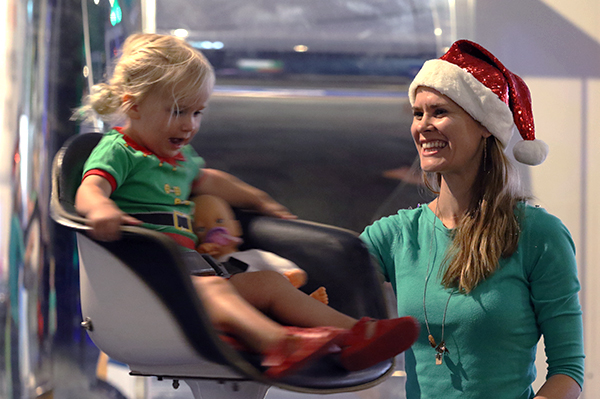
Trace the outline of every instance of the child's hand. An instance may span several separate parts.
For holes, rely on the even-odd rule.
[[[257,212],[258,211],[266,215],[284,219],[295,219],[298,217],[293,214],[284,206],[274,200],[270,198],[266,200],[263,200],[257,208]]]
[[[117,207],[110,204],[106,204],[104,205],[93,209],[85,216],[88,220],[88,225],[92,228],[90,235],[94,238],[101,241],[113,241],[118,239],[121,237],[120,226],[124,224],[135,225],[143,224],[143,222],[130,216],[123,212]]]

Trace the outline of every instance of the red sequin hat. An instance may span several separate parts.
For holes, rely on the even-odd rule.
[[[448,52],[438,59],[430,60],[425,63],[411,84],[408,92],[411,105],[414,104],[417,88],[421,86],[430,87],[447,96],[461,107],[498,139],[505,149],[516,129],[523,139],[516,143],[513,149],[513,154],[518,162],[530,165],[538,165],[544,161],[548,153],[548,145],[542,141],[535,139],[535,133],[530,92],[524,81],[518,76],[510,71],[492,54],[480,45],[467,40],[459,40],[452,45]]]

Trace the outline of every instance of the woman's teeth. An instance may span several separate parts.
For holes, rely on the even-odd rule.
[[[443,141],[432,141],[430,142],[426,142],[422,144],[422,146],[424,149],[443,148],[447,146],[447,143]]]

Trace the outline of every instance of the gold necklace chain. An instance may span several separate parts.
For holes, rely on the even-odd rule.
[[[435,263],[435,257],[437,253],[437,239],[435,239],[436,220],[438,216],[439,197],[437,198],[432,228],[432,233],[430,245],[430,251],[432,251],[433,261],[430,255],[427,267],[425,281],[423,297],[423,307],[425,324],[428,334],[428,339],[430,344],[436,351],[435,357],[436,361],[436,365],[442,365],[444,354],[449,352],[445,344],[444,336],[445,334],[445,324],[448,306],[454,290],[450,292],[450,294],[446,302],[443,315],[442,323],[441,340],[439,344],[437,344],[431,332],[427,315],[426,300],[427,289],[430,276],[430,274],[433,270],[432,264]],[[434,248],[434,242],[435,244],[435,251]]]

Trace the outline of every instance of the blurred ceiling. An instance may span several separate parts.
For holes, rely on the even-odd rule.
[[[230,50],[248,50],[290,51],[294,46],[305,45],[312,51],[327,53],[361,53],[415,56],[436,53],[436,36],[433,31],[438,27],[438,37],[448,18],[440,18],[438,11],[432,10],[430,3],[416,0],[194,0],[156,0],[157,31],[164,33],[177,29],[188,30],[188,41],[220,41]]]

